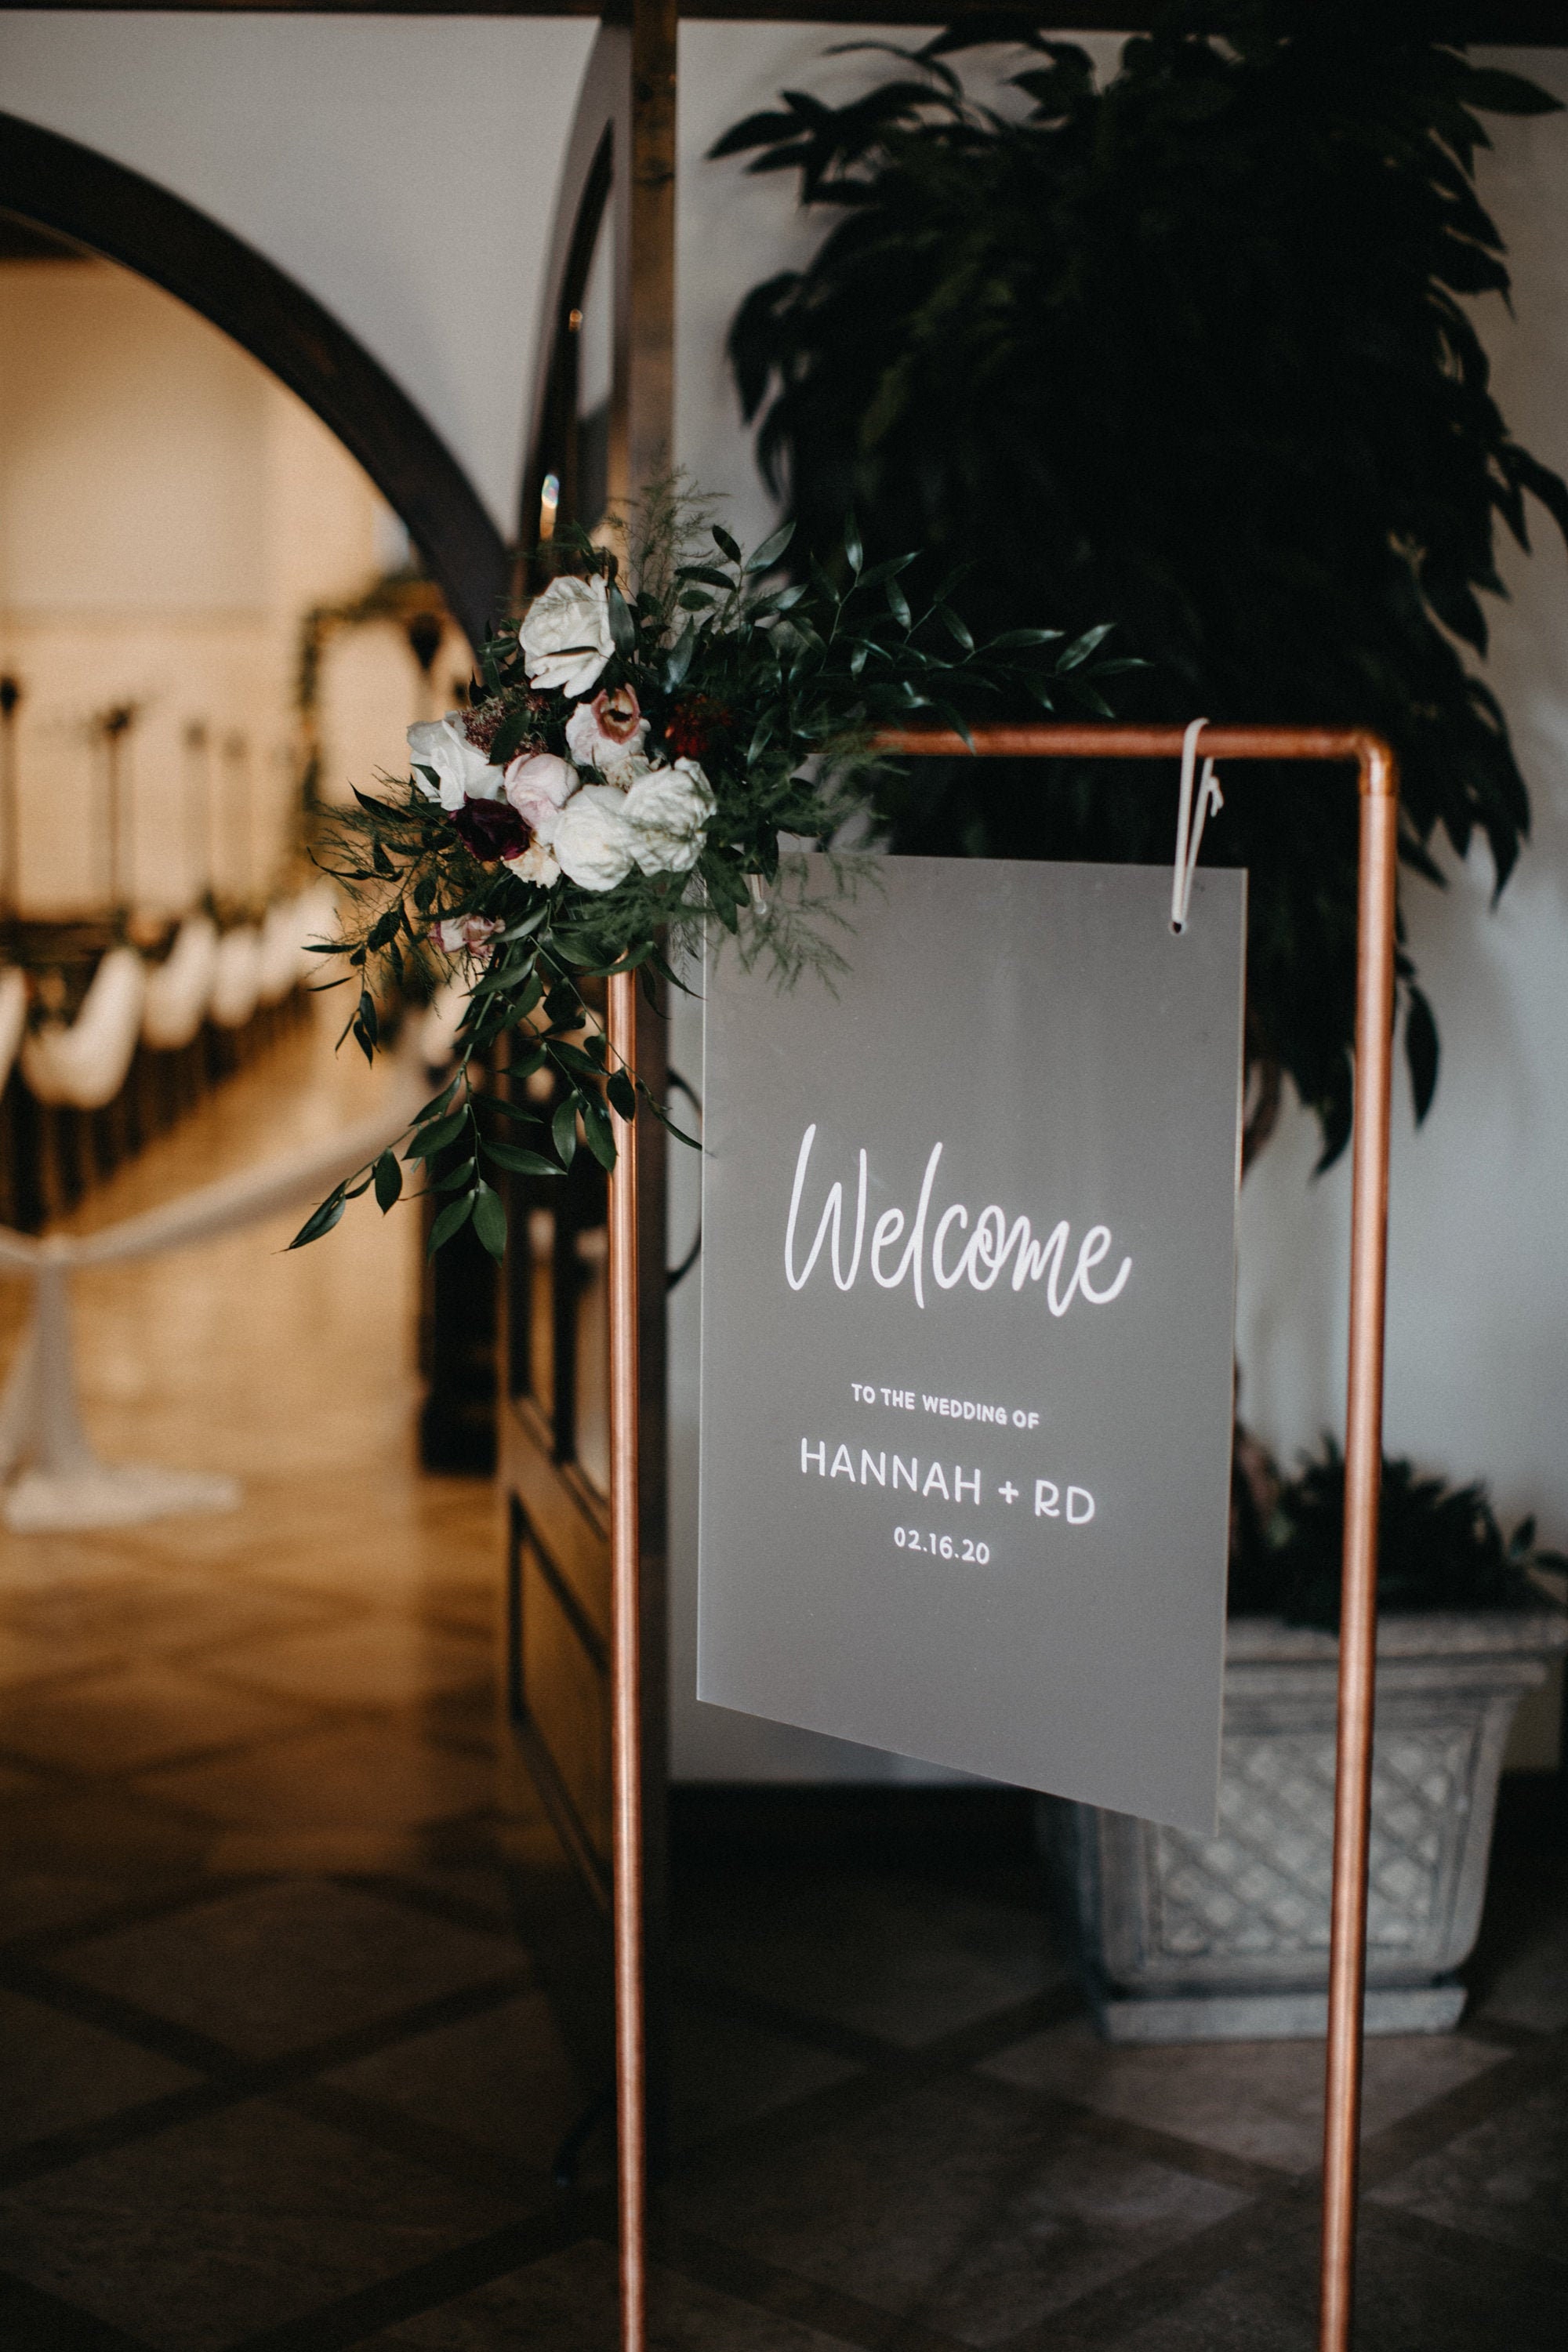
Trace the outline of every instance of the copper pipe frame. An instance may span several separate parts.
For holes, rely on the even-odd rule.
[[[1394,968],[1398,795],[1396,762],[1386,742],[1363,730],[1218,726],[1204,730],[1201,750],[1213,758],[1354,762],[1359,774],[1360,807],[1351,1288],[1346,1446],[1346,1497],[1337,1717],[1335,1810],[1325,2107],[1319,2352],[1349,2352],[1353,2294],[1371,1779],[1374,1710],[1377,1546],[1381,1471]],[[636,1131],[616,1119],[617,1163],[611,1185],[610,1249],[615,1907],[623,2352],[646,2352],[646,2179],[637,1517]],[[1179,759],[1184,732],[1180,727],[1044,724],[974,729],[970,744],[951,730],[883,730],[877,748],[900,756]],[[611,1047],[630,1060],[635,1039],[635,979],[619,974],[609,982]]]
[[[617,1154],[609,1186],[610,1441],[612,1615],[613,1923],[616,2037],[617,2194],[622,2352],[647,2352],[647,2171],[644,1912],[638,1437],[638,1328],[637,1153],[636,1129],[610,1108]],[[612,1066],[635,1066],[637,1018],[636,975],[623,971],[608,979],[607,1026]]]

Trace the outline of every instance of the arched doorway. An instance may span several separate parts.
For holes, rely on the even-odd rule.
[[[83,144],[9,114],[0,113],[0,208],[68,237],[154,281],[225,331],[308,404],[357,459],[406,526],[461,628],[477,643],[507,593],[510,569],[504,541],[464,469],[423,415],[363,345],[302,287],[250,245],[170,191]]]
[[[479,643],[507,598],[514,569],[505,541],[463,467],[419,409],[358,339],[288,273],[200,209],[145,176],[79,142],[11,114],[0,113],[0,210],[64,236],[159,285],[228,335],[307,404],[353,456],[401,520],[455,620],[472,644]],[[422,1347],[430,1386],[421,1428],[426,1457],[436,1467],[484,1467],[494,1450],[490,1395],[496,1309],[494,1271],[473,1244],[455,1249],[426,1275]]]

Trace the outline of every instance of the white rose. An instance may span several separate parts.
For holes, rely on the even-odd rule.
[[[425,796],[437,800],[449,814],[460,809],[466,797],[479,800],[500,798],[503,787],[502,771],[489,763],[484,752],[468,740],[460,713],[453,712],[438,720],[416,723],[406,730],[415,782]],[[437,780],[434,786],[423,771],[433,772]]]
[[[584,887],[596,892],[612,888],[626,876],[634,862],[634,836],[626,818],[626,800],[614,785],[585,785],[569,801],[561,814],[550,845],[566,876]]]
[[[624,814],[632,835],[633,855],[644,872],[686,872],[695,865],[702,845],[705,826],[718,805],[710,786],[697,761],[684,758],[669,768],[641,769],[625,794]]]
[[[572,697],[585,693],[599,677],[615,648],[608,613],[606,583],[597,575],[588,580],[563,574],[550,583],[531,603],[519,630],[519,640],[526,662],[530,685],[538,689],[559,688]]]
[[[579,779],[575,769],[566,761],[548,752],[515,759],[505,771],[505,796],[542,844],[552,841],[562,809],[578,788]]]
[[[553,850],[536,838],[521,856],[502,861],[509,871],[522,882],[535,884],[547,890],[560,878],[562,869]]]
[[[566,726],[567,746],[580,765],[595,768],[610,780],[625,785],[628,767],[644,754],[649,722],[640,718],[637,698],[631,688],[623,686],[612,694],[605,691],[576,705]]]

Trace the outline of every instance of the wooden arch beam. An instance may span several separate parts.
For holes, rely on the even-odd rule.
[[[86,145],[9,114],[0,113],[0,208],[67,236],[157,283],[231,337],[306,403],[353,456],[407,527],[458,624],[473,644],[480,642],[509,592],[510,562],[503,539],[466,472],[432,425],[377,360],[323,305],[264,255],[184,199]]]

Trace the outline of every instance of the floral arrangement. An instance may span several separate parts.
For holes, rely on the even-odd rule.
[[[964,734],[980,701],[1054,709],[1058,695],[1104,713],[1098,680],[1122,666],[1100,655],[1103,626],[1066,643],[1058,631],[1019,627],[980,645],[947,602],[957,574],[912,606],[907,586],[912,555],[867,565],[852,524],[833,574],[815,562],[805,580],[783,575],[789,525],[749,555],[691,501],[667,488],[649,497],[631,540],[626,587],[616,555],[578,535],[552,549],[570,562],[484,649],[466,708],[409,729],[410,776],[340,814],[324,866],[348,887],[362,919],[323,952],[346,956],[358,999],[345,1032],[374,1057],[384,1004],[429,959],[468,986],[453,1075],[415,1117],[405,1138],[333,1191],[301,1228],[293,1247],[330,1232],[350,1200],[372,1189],[384,1213],[402,1195],[405,1164],[418,1163],[449,1197],[433,1223],[432,1250],[467,1224],[499,1256],[507,1227],[497,1173],[561,1174],[582,1141],[608,1170],[616,1153],[608,1107],[629,1121],[640,1104],[671,1124],[629,1067],[616,1066],[584,982],[639,968],[679,984],[669,956],[710,919],[738,938],[747,957],[770,950],[785,982],[808,964],[841,965],[786,866],[790,842],[829,845],[867,803],[878,728],[931,721]],[[525,1141],[479,1118],[474,1077],[506,1031],[523,1032],[510,1061],[517,1080],[549,1067],[561,1082],[552,1115],[489,1092],[497,1116],[542,1131]]]

